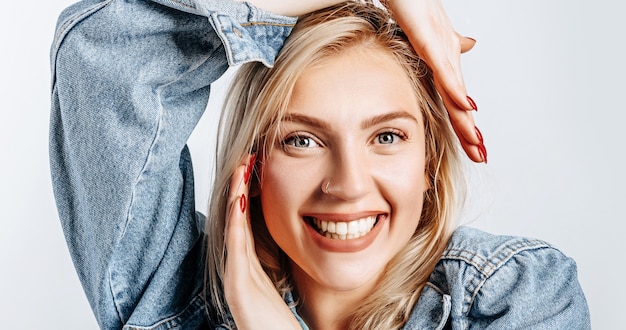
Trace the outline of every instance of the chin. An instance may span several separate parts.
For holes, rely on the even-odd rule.
[[[361,264],[362,262],[352,265],[347,265],[344,261],[340,266],[335,264],[334,265],[327,265],[322,269],[318,269],[312,274],[307,273],[307,276],[317,282],[320,287],[328,290],[341,292],[350,291],[361,289],[371,290],[378,281],[384,270],[384,265],[380,267],[373,267],[372,263]]]

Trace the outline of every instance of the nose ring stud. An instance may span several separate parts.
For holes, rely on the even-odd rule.
[[[331,180],[327,181],[326,185],[322,188],[322,190],[325,194],[329,194],[329,189],[330,181]]]

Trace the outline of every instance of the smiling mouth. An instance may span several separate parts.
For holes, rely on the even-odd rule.
[[[312,217],[305,217],[309,224],[321,235],[329,239],[344,240],[356,239],[367,235],[374,227],[377,224],[379,215],[374,215],[346,222],[339,222],[323,220]]]

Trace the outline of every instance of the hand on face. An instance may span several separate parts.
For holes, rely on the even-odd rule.
[[[263,270],[256,253],[250,224],[247,220],[248,214],[248,205],[249,181],[255,159],[253,155],[235,171],[231,180],[229,198],[229,209],[225,232],[227,255],[224,279],[224,291],[227,302],[238,329],[300,329],[298,322],[278,293],[272,282]]]
[[[416,52],[433,70],[436,87],[448,111],[452,125],[464,150],[472,161],[487,163],[487,153],[480,132],[475,126],[471,110],[478,110],[473,100],[467,96],[466,90],[460,67],[460,54],[472,49],[475,43],[473,39],[460,36],[453,28],[440,0],[393,0],[385,2],[393,14],[395,19],[408,36]]]

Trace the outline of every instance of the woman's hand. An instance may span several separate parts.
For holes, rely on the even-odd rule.
[[[487,162],[487,155],[480,132],[475,126],[471,111],[477,109],[473,101],[468,97],[460,67],[460,54],[469,50],[475,45],[475,40],[460,36],[453,28],[440,0],[388,0],[383,2],[392,13],[395,19],[408,36],[412,45],[417,53],[429,66],[433,71],[437,89],[448,111],[452,125],[465,151],[471,160],[478,162]]]
[[[463,148],[471,160],[478,162],[487,162],[487,154],[480,132],[475,126],[471,111],[477,109],[475,104],[467,95],[460,67],[460,54],[469,50],[476,44],[473,39],[460,36],[453,28],[440,0],[380,0],[392,13],[395,19],[408,36],[416,52],[433,69],[436,86],[449,113],[451,122]],[[341,2],[340,0],[285,1],[281,0],[249,0],[256,6],[280,14],[297,16]]]
[[[247,163],[240,166],[232,176],[229,197],[229,209],[225,232],[227,254],[224,283],[224,292],[228,305],[238,329],[301,329],[300,325],[286,304],[278,293],[272,282],[262,268],[256,253],[250,224],[247,220],[248,214],[248,206],[249,180],[254,163],[254,155],[250,159],[246,159]]]

